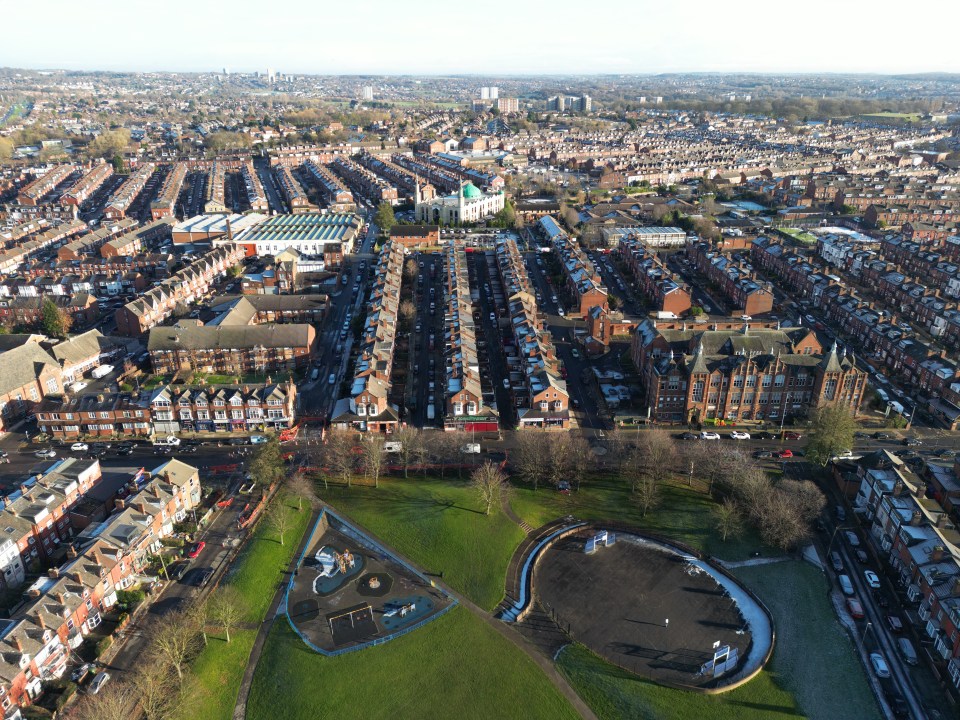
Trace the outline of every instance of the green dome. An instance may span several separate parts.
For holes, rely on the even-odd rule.
[[[483,193],[476,187],[471,183],[467,182],[463,187],[463,197],[466,199],[473,199],[482,197]]]

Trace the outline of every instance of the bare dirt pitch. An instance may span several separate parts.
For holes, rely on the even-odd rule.
[[[538,602],[568,634],[611,662],[637,674],[665,684],[705,687],[717,684],[711,674],[701,674],[701,667],[713,659],[715,643],[737,649],[742,662],[753,639],[747,622],[725,588],[704,569],[689,562],[682,554],[629,535],[618,534],[615,545],[598,547],[593,554],[584,554],[585,539],[597,531],[589,527],[581,532],[562,539],[545,549],[534,572],[533,585]]]

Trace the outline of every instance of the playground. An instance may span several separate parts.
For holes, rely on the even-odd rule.
[[[533,571],[533,594],[544,612],[567,634],[609,661],[633,673],[667,685],[705,689],[726,686],[751,675],[767,661],[772,645],[772,628],[766,611],[737,583],[708,564],[668,544],[631,534],[615,533],[588,524],[544,547]]]
[[[319,652],[334,654],[387,640],[393,635],[410,629],[446,610],[453,600],[401,561],[380,548],[376,543],[329,512],[325,512],[318,521],[288,589],[286,608],[292,626],[305,641]]]

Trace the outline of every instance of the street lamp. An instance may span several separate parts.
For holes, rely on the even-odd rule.
[[[854,530],[854,528],[850,526],[839,526],[839,525],[834,528],[829,544],[828,542],[827,554],[829,555],[832,547],[832,544],[838,531],[843,530]]]

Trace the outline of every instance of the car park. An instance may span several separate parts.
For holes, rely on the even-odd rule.
[[[876,573],[870,570],[864,571],[864,576],[867,583],[871,589],[878,589],[881,587],[879,578]]]
[[[879,678],[890,678],[890,669],[882,655],[876,652],[870,654],[869,659],[875,675]]]

